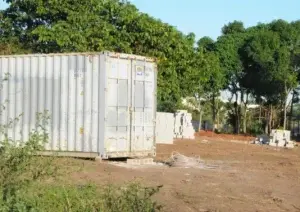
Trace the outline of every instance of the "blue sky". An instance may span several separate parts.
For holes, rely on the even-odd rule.
[[[185,33],[194,32],[197,36],[199,38],[203,36],[209,36],[215,39],[217,38],[223,25],[234,20],[239,20],[244,22],[246,27],[254,25],[259,22],[269,22],[275,19],[284,19],[290,21],[300,19],[300,15],[299,11],[300,7],[300,0],[222,0],[132,0],[130,1],[138,7],[142,12],[146,12],[152,16],[177,27],[177,28]],[[0,0],[0,8],[2,9],[8,6]]]
[[[284,19],[290,21],[300,19],[299,11],[300,7],[300,0],[131,0],[140,10],[175,26],[180,30],[186,33],[191,32],[196,32],[197,37],[210,36],[215,39],[220,35],[220,31],[223,25],[234,20],[239,20],[244,22],[246,27],[254,25],[260,22],[269,22],[275,19]]]

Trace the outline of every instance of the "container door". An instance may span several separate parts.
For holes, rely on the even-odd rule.
[[[107,108],[106,115],[105,144],[106,151],[111,153],[116,152],[130,152],[130,114],[129,116],[131,85],[130,87],[131,79],[131,62],[130,60],[115,58],[107,58],[106,68],[107,72],[107,79],[106,86],[107,84],[106,97]]]
[[[154,121],[155,113],[154,102],[155,104],[154,94],[155,84],[154,63],[150,63],[142,61],[133,61],[132,66],[132,116],[131,139],[131,151],[150,151],[153,149],[154,141]]]

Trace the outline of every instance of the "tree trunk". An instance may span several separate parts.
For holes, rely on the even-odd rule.
[[[215,132],[215,127],[216,113],[215,97],[215,94],[213,94],[212,97],[212,116],[213,128],[213,132]]]
[[[286,102],[285,100],[284,107],[284,115],[283,126],[283,130],[286,130],[286,123],[287,111]]]
[[[244,116],[243,121],[243,133],[246,134],[247,132],[247,110],[248,109],[244,108],[244,113],[243,118]]]
[[[217,117],[217,129],[221,128],[220,127],[220,112],[218,108]],[[219,107],[219,106],[218,105],[218,107]]]
[[[216,121],[215,119],[216,125],[216,130],[219,130],[219,110],[220,112],[219,107],[219,103],[220,102],[216,101],[215,106],[215,114],[216,118],[215,116]]]
[[[239,111],[238,98],[238,94],[234,94],[236,95],[236,99],[234,104],[235,110],[235,120],[236,118],[235,123],[236,121],[235,128],[235,133],[238,134],[240,133],[240,120]]]
[[[268,128],[268,133],[269,135],[272,129],[272,115],[273,117],[272,113],[273,115],[272,109],[272,105],[270,105],[269,118],[268,123],[269,127]]]
[[[289,130],[292,130],[294,127],[292,123],[293,123],[293,105],[294,101],[293,101],[295,96],[295,92],[293,92],[291,103],[290,119],[289,122]]]
[[[286,93],[286,97],[285,98],[283,108],[284,106],[283,110],[284,108],[284,114],[283,125],[283,129],[286,130],[287,120],[287,106],[288,96],[290,92],[288,90]]]
[[[265,125],[265,134],[268,134],[269,122],[269,118],[270,120],[269,115],[269,110],[265,110],[267,111],[264,111],[264,115]]]
[[[199,121],[198,132],[202,131],[201,130],[202,118],[202,110],[200,105],[199,107]]]
[[[283,110],[284,108],[284,114],[283,125],[283,129],[286,130],[286,125],[287,119],[286,121],[287,117],[287,104],[288,96],[290,92],[291,91],[287,88],[286,83],[285,81],[285,96],[286,94],[284,101],[284,105],[282,106],[284,106]]]
[[[246,134],[247,132],[247,108],[249,95],[250,94],[246,93],[246,99],[247,100],[243,101],[243,133]],[[243,95],[242,93],[241,95]],[[242,100],[242,97],[241,98]]]
[[[259,108],[259,122],[261,122],[262,111],[262,107],[260,103]]]

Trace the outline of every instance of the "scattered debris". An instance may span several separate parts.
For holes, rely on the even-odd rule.
[[[170,159],[165,163],[171,167],[190,168],[198,168],[211,169],[215,169],[217,166],[206,165],[203,160],[200,159],[200,157],[188,157],[181,154],[177,152],[173,152],[170,158]]]
[[[211,142],[207,140],[202,140],[201,143],[204,144],[209,144]]]
[[[258,135],[252,143],[252,144],[267,145],[268,145],[270,141],[270,137],[268,135],[264,134],[260,135]]]
[[[173,152],[169,161],[168,161],[165,163],[171,167],[183,167],[187,168],[192,167],[196,167],[204,163],[203,162],[200,158],[201,157],[196,158],[190,157],[188,157],[176,152]]]
[[[283,199],[277,197],[273,197],[273,201],[276,203],[282,203],[283,201]]]
[[[281,147],[290,148],[288,149],[294,148],[297,144],[294,142],[290,140],[290,131],[284,130],[272,130],[271,135],[272,136],[269,136],[265,134],[257,136],[254,141],[251,142],[251,144],[264,145],[269,145],[275,147]]]
[[[139,162],[141,163],[132,162],[134,163],[130,162],[131,163],[116,161],[112,161],[108,163],[115,166],[124,167],[122,168],[137,169],[147,168],[152,167],[150,168],[156,167],[160,168],[161,167],[165,167],[167,166],[163,163],[156,162],[150,163],[145,163]]]

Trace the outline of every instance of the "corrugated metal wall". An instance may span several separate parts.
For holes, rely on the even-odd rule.
[[[133,136],[132,145],[132,151],[141,151],[146,150],[150,151],[153,147],[153,143],[155,142],[154,134],[155,130],[155,118],[156,108],[154,103],[155,84],[155,75],[154,77],[155,69],[153,63],[149,63],[140,61],[133,61],[133,72],[132,83],[133,87],[132,91],[133,101],[132,108],[133,106],[133,121],[132,138]]]
[[[106,61],[107,83],[106,101],[107,109],[106,113],[105,140],[105,144],[106,152],[130,152],[130,109],[131,99],[130,101],[131,93],[131,60],[115,58],[108,58]]]
[[[155,146],[155,124],[156,102],[156,67],[155,63],[144,60],[122,58],[106,57],[106,66],[107,82],[106,84],[107,116],[105,135],[105,144],[106,152],[114,153],[115,152],[152,152]]]
[[[20,121],[18,121],[8,133],[9,137],[15,140],[28,140],[28,136],[31,130],[35,128],[36,118],[36,113],[48,110],[51,115],[50,122],[47,126],[50,133],[50,141],[46,148],[50,150],[93,152],[99,152],[98,144],[99,136],[99,114],[100,110],[99,105],[100,71],[100,55],[95,55],[91,56],[78,54],[80,55],[39,55],[0,57],[0,73],[2,81],[8,74],[8,80],[2,82],[2,88],[0,98],[1,103],[7,105],[6,109],[1,113],[1,120],[2,124],[7,123],[9,118],[14,118],[23,113]]]
[[[100,155],[113,157],[141,155],[155,151],[155,124],[156,102],[156,64],[152,61],[148,61],[145,57],[122,54],[109,53],[89,54],[65,54],[6,56],[0,56],[0,74],[2,87],[0,95],[0,103],[7,106],[1,115],[1,124],[8,123],[10,118],[12,119],[22,114],[21,119],[7,131],[9,137],[15,140],[27,141],[30,133],[36,127],[36,112],[50,111],[50,119],[46,129],[50,135],[50,141],[46,146],[46,150],[96,153]],[[7,75],[9,80],[4,80]]]

